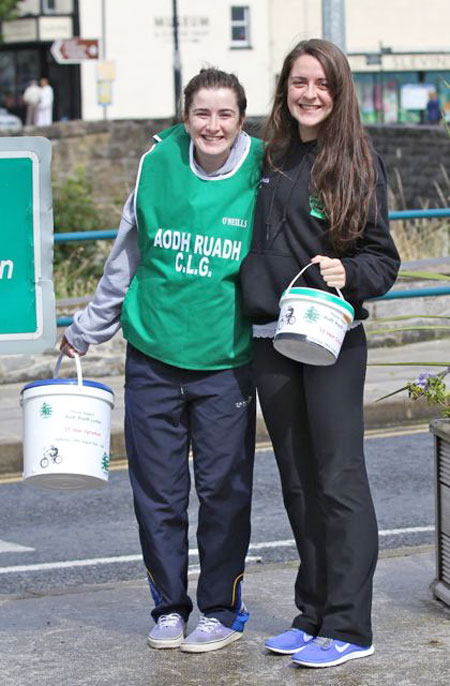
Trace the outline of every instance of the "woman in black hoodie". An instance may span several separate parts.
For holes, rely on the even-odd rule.
[[[266,133],[266,162],[256,207],[253,246],[241,269],[245,309],[254,322],[254,365],[262,410],[272,441],[281,479],[284,501],[301,560],[295,587],[295,601],[300,612],[289,629],[265,642],[271,652],[293,655],[294,664],[313,667],[326,667],[373,654],[371,619],[372,585],[378,550],[377,525],[365,467],[363,448],[363,390],[367,357],[365,335],[361,321],[368,316],[362,301],[385,293],[394,283],[399,266],[399,256],[389,233],[386,172],[382,161],[370,145],[361,126],[358,104],[348,61],[340,49],[328,41],[316,39],[300,42],[286,57],[280,76]],[[355,320],[346,337],[335,365],[322,367],[298,362],[279,354],[273,346],[280,295],[303,266],[314,263],[294,285],[341,291],[355,309]]]

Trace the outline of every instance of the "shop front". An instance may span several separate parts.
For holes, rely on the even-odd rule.
[[[389,53],[349,55],[363,122],[367,124],[383,123],[388,124],[437,124],[443,119],[450,123],[450,53],[397,54]]]

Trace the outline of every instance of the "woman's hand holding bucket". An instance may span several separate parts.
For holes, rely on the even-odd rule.
[[[85,355],[86,353],[85,352],[81,352],[72,347],[67,340],[65,336],[64,335],[61,341],[60,348],[60,349],[65,355],[71,358],[77,357],[76,356],[76,355],[80,356],[80,357]]]
[[[321,255],[316,255],[311,260],[312,263],[319,264],[321,276],[329,287],[341,289],[346,285],[346,273],[345,268],[341,260]]]

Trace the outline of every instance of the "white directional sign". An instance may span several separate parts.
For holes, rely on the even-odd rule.
[[[77,37],[75,38],[55,41],[51,47],[51,53],[57,63],[62,64],[77,64],[85,60],[94,59],[99,59],[99,39],[86,39]]]

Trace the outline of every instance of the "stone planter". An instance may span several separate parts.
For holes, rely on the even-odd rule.
[[[435,456],[435,481],[436,525],[436,577],[431,586],[434,596],[450,606],[450,419],[436,419],[431,422],[430,430],[434,436]]]

